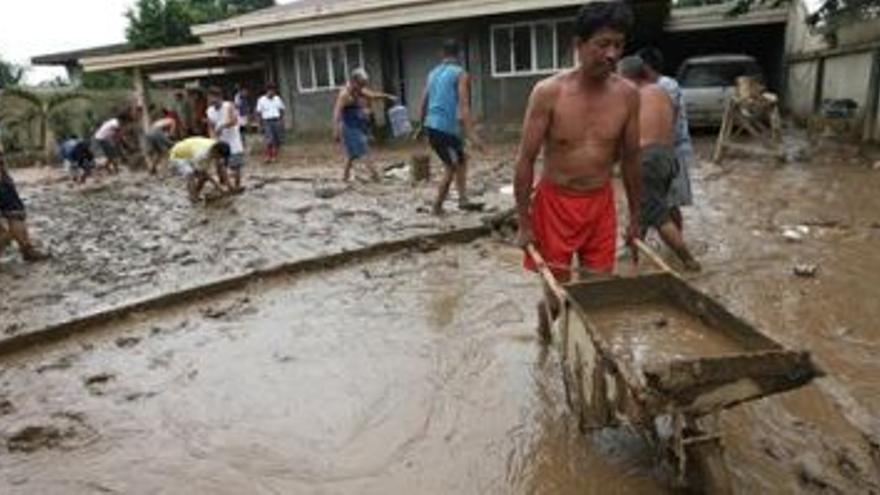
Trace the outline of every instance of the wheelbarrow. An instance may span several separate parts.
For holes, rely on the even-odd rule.
[[[560,312],[555,324],[567,401],[583,432],[606,428],[627,427],[638,432],[673,470],[675,486],[710,493],[732,493],[731,481],[724,458],[723,438],[718,419],[719,412],[756,399],[802,387],[823,374],[806,351],[790,351],[687,282],[644,242],[636,240],[637,249],[660,269],[627,277],[607,277],[561,284],[533,245],[526,247],[552,296],[559,301]]]

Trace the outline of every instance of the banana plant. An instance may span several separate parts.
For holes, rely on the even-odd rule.
[[[25,105],[26,109],[19,113],[15,120],[26,126],[36,120],[39,128],[38,137],[44,152],[46,163],[50,163],[54,160],[56,152],[55,136],[50,124],[50,117],[66,105],[79,100],[91,101],[92,97],[87,94],[75,91],[44,94],[17,87],[15,88],[5,88],[0,95],[0,106],[9,101],[17,101]]]

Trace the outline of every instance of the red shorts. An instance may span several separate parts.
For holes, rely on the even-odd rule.
[[[594,191],[584,192],[563,188],[543,178],[536,188],[530,212],[537,248],[555,275],[567,278],[571,273],[565,268],[571,266],[573,254],[577,253],[581,266],[594,271],[606,273],[613,271],[616,257],[617,229],[616,211],[613,188],[610,181],[603,187]],[[534,271],[536,267],[531,257],[526,254],[524,268]]]

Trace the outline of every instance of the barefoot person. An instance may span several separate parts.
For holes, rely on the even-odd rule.
[[[467,179],[468,157],[466,153],[462,134],[464,133],[478,149],[482,147],[482,143],[476,134],[470,108],[470,76],[458,62],[459,44],[454,40],[447,40],[443,47],[443,61],[429,73],[426,87],[421,101],[422,126],[426,133],[431,146],[444,165],[444,173],[433,208],[433,213],[437,215],[441,214],[453,179],[457,185],[459,209],[471,209],[472,205],[468,202],[466,185]]]
[[[36,249],[32,244],[26,222],[26,209],[18,193],[15,183],[8,173],[3,152],[0,150],[0,255],[2,255],[6,248],[13,240],[17,243],[23,259],[28,262],[35,262],[47,259],[48,255]]]
[[[177,121],[172,112],[166,110],[163,111],[164,117],[153,122],[150,127],[144,138],[145,142],[146,159],[150,173],[154,175],[158,173],[159,166],[166,161],[168,152],[173,145],[171,137],[177,134]]]
[[[620,67],[621,73],[635,83],[639,88],[640,100],[640,135],[641,163],[643,183],[643,198],[640,222],[642,237],[651,226],[656,229],[662,239],[683,261],[687,269],[696,271],[700,270],[700,266],[694,258],[684,242],[681,231],[672,218],[669,198],[671,185],[678,172],[678,164],[675,153],[675,114],[672,100],[663,88],[651,82],[645,70],[643,61],[637,55],[621,60]]]
[[[284,130],[284,113],[286,109],[284,102],[277,93],[277,89],[275,85],[271,83],[267,86],[266,93],[257,100],[256,112],[264,137],[266,149],[265,156],[265,163],[271,163],[277,161],[280,146],[282,142]]]
[[[673,102],[675,113],[675,151],[679,166],[678,171],[672,181],[669,200],[671,208],[670,212],[673,220],[679,229],[683,231],[683,216],[680,208],[693,204],[690,170],[696,160],[690,134],[686,105],[683,93],[677,81],[670,77],[662,75],[664,61],[662,53],[656,48],[648,47],[640,50],[637,54],[643,61],[646,75],[649,81],[655,83],[665,90]]]
[[[640,188],[641,182],[639,162],[639,96],[633,85],[614,73],[633,22],[632,10],[624,2],[592,2],[580,9],[575,22],[575,47],[579,65],[539,82],[534,88],[530,97],[524,123],[514,182],[521,246],[534,245],[560,281],[567,281],[571,275],[572,256],[576,255],[581,266],[596,272],[608,273],[613,270],[616,257],[617,221],[612,183],[612,166],[620,159],[629,208],[627,240],[631,241],[639,232]],[[546,299],[539,306],[539,335],[547,342],[550,337],[550,319],[559,315],[558,303],[545,287]],[[543,148],[544,155],[543,174],[534,188],[534,162]],[[536,266],[527,252],[524,265],[534,271]]]
[[[106,160],[106,168],[109,173],[118,173],[119,169],[119,163],[122,159],[123,135],[123,126],[130,122],[131,118],[128,112],[122,112],[118,116],[105,121],[94,134],[94,138],[100,149],[104,155]]]
[[[225,143],[230,147],[230,156],[228,162],[228,168],[232,175],[232,184],[228,184],[228,175],[225,169],[220,176],[221,182],[235,192],[241,191],[241,180],[242,170],[245,166],[244,143],[242,137],[238,112],[233,102],[224,100],[221,88],[213,87],[208,92],[209,105],[206,113],[210,137]]]
[[[355,161],[362,160],[369,171],[373,180],[378,181],[379,175],[369,154],[368,138],[367,134],[368,122],[366,111],[372,101],[381,100],[396,101],[396,96],[368,89],[369,76],[364,69],[359,68],[352,71],[350,81],[340,92],[335,106],[333,119],[334,141],[343,143],[347,157],[346,163],[343,175],[343,181],[349,181]]]
[[[92,173],[95,167],[94,156],[91,150],[90,141],[86,139],[80,139],[75,137],[71,137],[63,142],[60,147],[60,153],[64,166],[74,183],[83,184]]]
[[[213,139],[202,137],[190,137],[179,142],[170,150],[170,164],[173,170],[186,179],[187,189],[190,199],[195,202],[201,198],[201,192],[206,182],[210,182],[218,191],[223,191],[223,188],[217,179],[212,175],[211,167],[213,163],[215,172],[219,176],[225,168],[230,155],[230,149],[227,144]]]

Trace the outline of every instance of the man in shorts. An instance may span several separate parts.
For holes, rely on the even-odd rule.
[[[627,3],[616,1],[595,1],[582,6],[575,20],[575,52],[579,64],[541,81],[533,89],[526,111],[514,183],[519,229],[519,243],[522,247],[535,246],[558,280],[565,282],[572,276],[572,258],[576,255],[582,268],[599,273],[611,273],[616,263],[617,221],[612,175],[614,163],[620,161],[628,202],[629,220],[627,239],[630,243],[639,233],[640,190],[641,182],[639,162],[639,96],[632,84],[615,74],[615,67],[624,50],[627,36],[633,25],[633,13]],[[538,333],[544,343],[550,342],[551,322],[560,314],[558,301],[545,285],[545,298],[538,306]],[[544,157],[543,175],[535,186],[535,161],[543,149]],[[529,271],[538,268],[527,252],[523,263]]]
[[[201,199],[201,192],[206,182],[210,182],[216,189],[222,192],[224,190],[219,181],[212,175],[211,166],[219,177],[224,171],[230,155],[230,149],[227,144],[213,139],[202,137],[192,137],[180,141],[172,147],[169,156],[171,169],[186,179],[186,186],[189,197],[194,203]]]
[[[145,144],[146,158],[150,173],[154,175],[158,173],[158,168],[167,158],[167,154],[173,144],[171,139],[177,132],[177,121],[172,112],[165,110],[163,118],[159,119],[152,123],[149,130],[145,135]]]
[[[369,171],[373,180],[378,181],[380,176],[369,154],[369,147],[367,131],[369,126],[366,110],[371,102],[378,100],[396,101],[396,96],[373,90],[368,87],[369,77],[366,71],[360,67],[352,71],[349,82],[339,93],[334,110],[334,140],[343,144],[347,158],[343,176],[343,181],[348,181],[351,175],[351,171],[356,161],[362,160]]]
[[[131,120],[130,115],[126,112],[122,112],[116,117],[106,120],[99,128],[94,135],[95,141],[105,157],[107,170],[111,173],[118,173],[119,169],[119,163],[123,158],[121,150],[123,145],[123,126],[127,125]]]
[[[444,164],[444,173],[432,211],[436,215],[442,214],[444,203],[448,195],[451,184],[455,179],[458,196],[459,208],[463,210],[476,209],[474,205],[467,200],[467,178],[468,160],[463,139],[463,132],[479,150],[484,146],[476,133],[470,106],[470,76],[458,62],[459,44],[456,40],[447,40],[443,45],[443,61],[429,73],[421,104],[422,118],[422,126],[434,151]]]
[[[640,50],[637,54],[644,62],[646,75],[649,81],[658,85],[665,90],[673,101],[676,116],[675,129],[675,151],[679,166],[678,172],[673,179],[670,189],[670,203],[673,222],[683,231],[683,216],[680,208],[693,205],[693,200],[690,170],[696,163],[696,158],[691,139],[685,99],[679,83],[671,77],[662,74],[664,62],[663,54],[656,48],[648,47]]]
[[[91,150],[91,144],[89,140],[72,137],[62,142],[60,149],[60,154],[64,166],[74,183],[83,184],[92,173],[95,167],[95,161],[94,156]]]
[[[223,184],[230,188],[233,193],[242,191],[241,182],[242,169],[245,165],[244,145],[241,132],[239,115],[233,102],[224,100],[222,90],[216,87],[211,87],[208,93],[209,106],[206,112],[210,137],[227,144],[230,149],[230,155],[227,166],[232,173],[232,184],[228,184],[228,175],[224,169],[220,177]]]
[[[49,255],[36,249],[32,243],[26,223],[26,211],[25,206],[19,195],[15,184],[7,169],[4,154],[0,150],[0,256],[4,252],[5,248],[14,240],[18,245],[23,259],[27,262],[36,262],[48,259]]]
[[[638,86],[640,97],[640,132],[641,166],[643,182],[643,194],[640,223],[642,237],[647,233],[648,228],[655,228],[663,241],[682,261],[687,269],[693,271],[701,270],[700,264],[696,261],[685,243],[680,229],[673,220],[669,195],[673,180],[679,172],[679,166],[675,152],[675,112],[672,100],[663,88],[650,81],[642,60],[637,56],[630,56],[620,62],[620,72]]]

